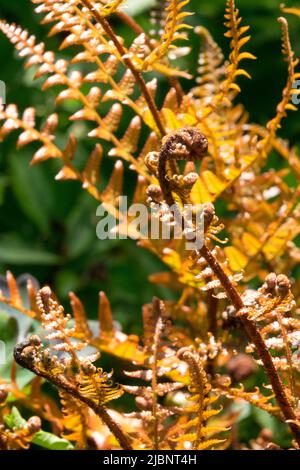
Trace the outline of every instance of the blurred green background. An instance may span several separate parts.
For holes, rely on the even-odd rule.
[[[36,277],[41,284],[49,283],[66,304],[68,291],[75,291],[86,305],[91,318],[96,317],[98,290],[104,290],[110,299],[115,315],[127,331],[138,332],[140,327],[140,312],[142,304],[149,301],[154,293],[169,299],[173,294],[147,283],[148,275],[162,269],[160,262],[149,253],[136,247],[134,241],[98,241],[95,232],[97,220],[95,215],[97,203],[83,192],[77,182],[55,182],[54,177],[60,166],[59,162],[53,161],[34,167],[28,167],[33,148],[15,151],[15,134],[0,146],[0,215],[1,219],[0,242],[0,273],[4,274],[8,268],[16,275],[26,272]],[[256,62],[249,61],[246,67],[253,77],[252,81],[241,78],[242,90],[241,99],[249,111],[252,120],[263,124],[272,116],[286,78],[286,69],[280,51],[280,27],[276,20],[279,15],[280,0],[238,0],[238,4],[245,22],[251,26],[252,43],[247,48],[259,58]],[[7,101],[17,103],[21,110],[28,106],[36,106],[39,120],[53,111],[54,91],[42,94],[40,82],[32,81],[32,71],[23,72],[23,60],[18,59],[12,46],[1,35],[0,62],[0,79],[7,83]],[[189,21],[194,25],[206,25],[227,54],[228,42],[224,35],[224,0],[192,0],[190,10],[197,12]],[[1,0],[0,17],[19,24],[28,29],[40,39],[45,40],[49,26],[41,26],[30,0]],[[144,28],[149,30],[149,7],[153,0],[130,0],[130,11]],[[289,116],[281,133],[295,143],[299,142],[299,112]],[[199,46],[198,38],[191,30],[192,52],[183,61],[183,67],[195,73]],[[295,18],[290,18],[291,31],[295,50],[300,55],[300,22]],[[79,164],[85,160],[92,143],[85,141],[80,144],[78,154]],[[66,107],[61,114],[61,126],[59,138],[64,141],[68,115],[70,109]],[[113,161],[106,158],[103,169],[103,181],[107,179],[112,169]],[[131,34],[114,18],[114,26],[121,36]],[[78,123],[71,128],[79,137],[84,131],[84,124]],[[132,172],[126,171],[126,180],[129,193],[134,179]],[[57,47],[58,41],[57,37],[46,40],[48,47]],[[191,85],[187,80],[183,84],[186,89]],[[70,50],[64,50],[63,55],[70,56]],[[287,6],[297,6],[292,1]]]

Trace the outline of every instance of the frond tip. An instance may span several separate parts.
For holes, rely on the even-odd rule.
[[[283,89],[282,98],[277,107],[275,117],[267,123],[266,127],[268,131],[268,134],[266,138],[259,142],[258,147],[264,157],[266,156],[272,146],[273,141],[276,136],[276,132],[280,129],[282,120],[286,117],[288,111],[297,111],[298,109],[295,105],[291,103],[291,99],[295,91],[298,93],[298,90],[295,90],[294,86],[295,81],[300,78],[300,74],[295,72],[300,60],[295,58],[295,54],[292,48],[289,33],[289,25],[285,17],[279,17],[278,20],[281,26],[282,32],[282,53],[288,65],[288,75],[285,88]]]
[[[126,3],[127,0],[103,0],[99,2],[99,1],[94,2],[93,8],[98,12],[101,17],[105,17],[110,15],[116,12],[122,5]]]
[[[234,0],[228,0],[227,2],[225,18],[226,19],[225,26],[229,29],[225,34],[225,36],[231,39],[230,48],[231,46],[230,63],[227,70],[228,79],[232,79],[228,89],[232,89],[239,92],[240,88],[233,82],[234,78],[240,75],[243,75],[250,78],[249,74],[243,69],[239,68],[240,62],[245,59],[255,59],[257,58],[248,52],[241,52],[241,50],[250,40],[251,36],[245,36],[245,33],[249,30],[249,26],[240,26],[242,19],[239,14],[239,10],[236,8]]]
[[[290,14],[294,15],[300,18],[300,8],[289,8],[284,6],[286,5],[282,5],[281,8],[283,13]]]
[[[166,9],[168,13],[165,21],[164,30],[157,46],[151,51],[149,55],[144,61],[142,68],[146,70],[153,64],[162,60],[171,48],[177,47],[173,44],[179,40],[186,40],[186,35],[181,31],[184,29],[188,29],[192,27],[182,22],[185,19],[193,14],[185,11],[184,8],[189,2],[189,0],[171,0]]]

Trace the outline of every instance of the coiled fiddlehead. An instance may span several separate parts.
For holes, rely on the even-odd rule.
[[[201,160],[207,152],[208,146],[208,141],[205,135],[196,127],[187,127],[179,129],[164,137],[162,141],[162,144],[159,156],[158,169],[158,176],[161,189],[166,203],[170,206],[174,205],[174,200],[172,194],[173,187],[167,173],[167,164],[169,163],[175,173],[177,168],[176,161],[179,160],[191,161],[193,162]]]

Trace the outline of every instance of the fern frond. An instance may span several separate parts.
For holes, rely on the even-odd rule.
[[[201,27],[197,27],[195,31],[201,39],[201,49],[198,61],[199,66],[197,71],[198,75],[196,79],[197,83],[196,87],[192,89],[192,92],[195,97],[199,99],[208,98],[218,93],[223,75],[225,70],[223,53],[206,28],[202,26]]]
[[[52,297],[52,293],[49,287],[45,287],[39,291],[37,295],[37,304],[40,310],[42,326],[47,332],[46,339],[50,341],[55,341],[55,344],[52,346],[53,350],[64,352],[70,355],[74,366],[79,367],[79,359],[77,353],[86,346],[85,342],[71,341],[72,336],[76,336],[76,329],[68,327],[71,317],[69,314],[65,314],[63,307]]]
[[[282,7],[281,8],[283,13],[291,14],[296,16],[300,18],[300,9],[298,8],[289,8],[284,6],[286,5],[282,5]]]
[[[226,105],[230,105],[232,100],[231,94],[235,95],[241,91],[236,82],[236,78],[243,75],[250,79],[249,73],[239,66],[242,60],[249,59],[257,59],[252,53],[242,51],[242,48],[250,41],[250,36],[244,36],[250,27],[241,25],[242,18],[239,15],[239,10],[236,8],[234,0],[227,0],[225,19],[226,20],[225,25],[229,30],[224,35],[231,39],[230,44],[231,52],[229,58],[229,63],[226,67],[225,72],[225,78],[220,85],[220,92],[216,96],[211,98],[211,101],[203,111],[198,112],[199,121],[207,116],[218,106],[223,103]]]
[[[299,334],[300,322],[292,313],[295,303],[291,290],[291,283],[285,275],[277,275],[272,273],[267,276],[265,284],[260,288],[256,296],[252,300],[252,304],[249,310],[249,318],[256,323],[259,329],[266,346],[271,353],[277,369],[281,374],[286,386],[291,402],[297,407],[296,389],[295,386],[295,376],[299,366],[297,362],[293,360],[293,353],[299,342]],[[248,303],[252,297],[250,295]]]
[[[32,0],[43,23],[60,45],[60,51],[53,53],[22,28],[0,21],[0,28],[26,62],[25,68],[35,68],[35,78],[40,80],[42,91],[55,95],[55,111],[62,106],[72,128],[80,127],[93,145],[90,155],[77,167],[77,153],[82,147],[74,134],[67,132],[62,146],[57,112],[52,113],[40,124],[32,107],[20,113],[15,105],[0,105],[1,140],[14,131],[19,132],[17,148],[32,144],[39,147],[32,160],[33,164],[52,158],[60,160],[62,166],[55,179],[76,181],[120,222],[110,233],[135,238],[170,268],[168,272],[153,274],[149,280],[176,291],[176,300],[163,302],[154,297],[152,304],[143,305],[144,337],[126,334],[114,319],[109,301],[102,291],[99,296],[99,326],[97,331],[79,298],[70,292],[72,315],[68,315],[48,286],[38,291],[29,281],[25,300],[18,281],[9,272],[0,295],[0,303],[38,321],[43,332],[17,344],[14,350],[15,361],[11,373],[11,389],[0,389],[0,447],[27,448],[31,441],[27,426],[17,432],[2,426],[3,416],[11,406],[7,390],[28,410],[39,410],[40,416],[49,422],[57,434],[63,432],[82,449],[93,443],[98,448],[151,449],[166,450],[227,448],[227,426],[235,422],[238,413],[232,412],[231,404],[242,400],[282,420],[300,445],[299,403],[299,303],[300,283],[293,278],[300,260],[296,239],[300,232],[299,216],[300,166],[297,151],[276,135],[288,110],[296,110],[291,102],[295,80],[300,79],[286,21],[281,17],[283,53],[288,65],[288,79],[275,115],[265,128],[249,123],[249,117],[243,105],[233,103],[241,87],[236,83],[240,76],[251,77],[241,64],[254,56],[246,51],[250,37],[233,0],[226,0],[225,23],[230,44],[230,59],[224,63],[223,54],[206,29],[201,27],[196,30],[202,40],[196,86],[188,93],[181,86],[177,78],[189,76],[171,64],[182,52],[176,42],[186,39],[187,0],[162,0],[157,18],[161,31],[156,31],[156,37],[149,38],[140,25],[120,10],[124,0]],[[155,221],[167,223],[173,235],[176,223],[168,205],[176,203],[188,225],[181,238],[144,239],[134,225],[123,224],[123,213],[119,207],[127,166],[138,175],[133,201],[161,207]],[[184,245],[188,234],[196,235],[195,214],[187,221],[184,204],[203,205],[203,246],[190,252]],[[114,386],[112,372],[107,373],[97,363],[100,351],[128,364],[126,385]],[[117,413],[106,406],[125,392],[134,396],[136,407],[129,413]],[[266,374],[268,392],[232,382],[256,377],[258,363]],[[62,415],[55,401],[41,396],[42,378],[57,387],[61,398]],[[18,388],[16,363],[38,376],[24,390]],[[120,37],[108,18],[113,13],[131,32],[130,36]],[[248,445],[260,448],[274,448],[271,440],[260,435]],[[116,158],[111,175],[102,177],[105,156]],[[279,169],[265,160],[273,150],[284,160]],[[216,215],[213,203],[222,208],[222,222]],[[256,279],[267,279],[262,287],[255,290]],[[224,411],[217,406],[219,396],[223,399]],[[290,273],[290,279],[272,271]],[[224,228],[228,237],[224,241],[220,234]],[[298,9],[285,9],[287,13],[297,14]],[[245,350],[255,357],[256,362],[244,354]],[[233,381],[222,375],[225,368]]]
[[[150,309],[144,310],[145,332],[144,340],[145,342],[145,357],[144,366],[149,370],[139,370],[131,372],[125,372],[128,376],[142,379],[150,382],[150,386],[134,386],[122,385],[125,391],[136,396],[136,402],[138,406],[142,411],[134,414],[141,418],[145,427],[145,431],[152,443],[152,448],[158,450],[163,448],[167,445],[165,441],[165,435],[161,431],[163,428],[162,424],[166,419],[174,414],[172,407],[165,406],[159,403],[159,398],[176,391],[182,388],[183,384],[179,382],[166,382],[160,383],[159,378],[165,375],[173,369],[166,364],[172,359],[172,350],[164,343],[167,336],[167,313],[164,305],[158,298],[154,298]],[[173,358],[175,353],[173,351]]]
[[[126,3],[127,0],[104,0],[100,1],[96,1],[93,7],[97,10],[101,17],[105,17],[117,11],[122,5]]]
[[[243,400],[273,415],[278,417],[280,415],[280,411],[279,407],[274,405],[272,402],[274,398],[274,394],[267,395],[263,395],[257,386],[254,391],[245,391],[244,387],[241,383],[240,387],[232,387],[230,379],[226,382],[227,381],[221,380],[217,380],[216,387],[216,393],[220,393],[224,395],[230,399],[238,399]]]
[[[10,25],[4,22],[0,22],[0,29],[16,47],[22,57],[29,57],[26,64],[26,68],[38,66],[35,78],[47,77],[43,86],[43,90],[60,85],[66,88],[58,94],[57,105],[68,99],[76,99],[83,107],[70,117],[70,121],[85,120],[95,122],[98,127],[88,133],[90,138],[96,137],[111,142],[117,148],[122,147],[120,140],[116,136],[122,112],[122,106],[116,102],[107,116],[101,117],[97,108],[101,99],[104,103],[108,99],[116,99],[131,106],[136,114],[144,116],[146,107],[129,99],[135,85],[135,80],[130,71],[126,71],[119,84],[112,79],[110,66],[116,67],[120,59],[116,58],[117,64],[109,58],[105,64],[99,63],[98,52],[94,50],[98,65],[101,69],[101,76],[87,74],[86,79],[79,71],[73,71],[69,76],[67,62],[61,59],[56,59],[53,52],[46,51],[44,43],[36,43],[35,36],[29,36],[28,32],[14,25]],[[32,163],[38,163],[49,158],[62,158],[63,153],[53,142],[55,135],[55,122],[56,114],[50,115],[49,120],[52,126],[48,126],[40,132],[35,128],[33,110],[29,109],[24,113],[23,118],[19,118],[18,112],[15,106],[11,105],[0,113],[0,120],[5,120],[0,136],[2,140],[6,135],[14,130],[19,129],[23,131],[18,143],[19,147],[26,145],[34,141],[40,141],[44,145],[34,155]],[[101,98],[100,88],[92,87],[86,95],[82,90],[85,81],[89,83],[93,80],[99,80],[110,83],[112,90]],[[123,157],[132,164],[134,168],[143,173],[142,169],[138,170],[139,164],[130,152],[124,152]],[[74,179],[79,179],[76,170],[67,172]],[[76,23],[84,24],[85,18],[78,19],[75,14]],[[84,45],[80,39],[75,35],[74,41]],[[60,20],[63,15],[64,8],[56,20]],[[73,21],[67,27],[74,28]],[[150,120],[143,121],[152,125]],[[85,26],[81,34],[87,31]],[[64,20],[68,25],[68,20]],[[91,36],[90,41],[94,41]]]
[[[187,407],[185,411],[195,416],[184,425],[185,432],[179,438],[180,448],[187,442],[191,442],[194,450],[207,449],[207,448],[214,449],[225,442],[224,439],[215,438],[216,434],[227,431],[227,429],[222,426],[207,424],[208,418],[219,413],[221,410],[213,410],[209,409],[218,397],[211,395],[212,388],[201,362],[201,360],[197,353],[188,348],[184,348],[178,351],[178,356],[188,364],[190,376],[190,382],[189,389],[190,395],[187,400],[192,401],[192,405]]]
[[[88,426],[87,422],[88,416],[89,411],[87,406],[81,402],[65,392],[60,389],[59,393],[63,416],[62,424],[64,428],[63,436],[70,441],[76,442],[76,447],[79,449],[85,449],[87,446],[87,434]]]
[[[12,132],[16,130],[21,131],[21,134],[18,141],[18,149],[33,142],[40,142],[42,146],[35,152],[31,163],[35,164],[50,158],[62,158],[62,151],[54,144],[54,134],[58,123],[56,114],[49,116],[44,127],[40,131],[35,129],[34,114],[33,110],[29,107],[20,117],[17,107],[11,104],[6,107],[5,110],[0,111],[0,121],[4,121],[0,130],[0,139],[2,140],[8,136]]]
[[[76,329],[67,327],[70,320],[70,315],[65,315],[63,307],[54,299],[50,288],[46,287],[39,291],[37,298],[37,303],[41,312],[42,324],[47,333],[45,339],[49,341],[51,345],[51,349],[45,349],[39,336],[34,335],[16,346],[14,350],[14,357],[17,363],[30,370],[39,376],[45,378],[61,390],[93,409],[114,435],[124,449],[131,450],[131,445],[127,436],[107,412],[105,408],[107,402],[118,398],[123,394],[123,390],[114,386],[111,379],[112,373],[106,373],[100,368],[94,367],[93,362],[98,359],[99,354],[88,356],[79,357],[78,352],[85,347],[86,343],[76,343],[72,340],[76,335]],[[64,356],[59,357],[51,353],[55,351],[63,352]],[[55,340],[55,345],[51,344]]]
[[[35,287],[32,282],[30,278],[28,279],[26,289],[27,287],[27,294],[30,301],[30,309],[26,306],[20,292],[16,279],[12,273],[9,270],[6,275],[6,279],[8,290],[8,295],[1,291],[0,292],[0,304],[2,303],[9,306],[14,309],[18,311],[24,315],[33,319],[39,319],[40,313],[38,308],[34,299],[36,295]]]
[[[282,93],[282,101],[277,105],[276,115],[267,125],[268,134],[266,138],[259,142],[258,147],[263,157],[266,157],[272,146],[273,141],[276,135],[276,132],[280,129],[282,120],[286,117],[289,110],[293,111],[297,111],[297,107],[291,103],[291,98],[295,91],[294,88],[294,82],[300,77],[300,73],[296,73],[296,68],[299,63],[299,59],[295,59],[295,55],[291,45],[288,22],[283,16],[277,19],[281,25],[282,31],[282,52],[284,57],[288,64],[288,76],[285,88]]]
[[[80,373],[77,377],[77,382],[81,395],[93,401],[97,406],[102,406],[109,402],[118,398],[124,394],[123,390],[118,387],[114,387],[111,378],[113,373],[105,373],[102,369],[92,366],[89,361],[81,361],[81,369]]]
[[[182,21],[192,14],[183,10],[185,6],[189,3],[189,0],[170,0],[166,10],[168,12],[164,24],[164,31],[159,41],[159,44],[151,51],[149,55],[144,61],[142,66],[143,70],[146,70],[156,62],[160,62],[174,45],[174,42],[181,39],[186,39],[186,35],[181,31],[191,27]]]

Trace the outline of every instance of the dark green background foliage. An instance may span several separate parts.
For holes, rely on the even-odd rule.
[[[157,259],[143,250],[138,249],[133,241],[98,241],[95,232],[97,219],[95,214],[97,203],[81,190],[77,182],[55,182],[54,177],[60,166],[59,162],[53,161],[34,167],[28,168],[33,148],[15,151],[16,135],[12,135],[0,148],[0,206],[1,222],[0,245],[0,273],[10,269],[17,275],[28,271],[42,283],[48,282],[65,303],[68,291],[74,290],[85,303],[91,317],[96,317],[97,292],[101,289],[105,291],[110,299],[117,319],[128,329],[134,332],[139,330],[137,319],[142,304],[149,301],[154,293],[167,297],[174,295],[147,283],[148,275],[163,268]],[[252,41],[249,48],[259,59],[255,62],[248,62],[247,68],[253,77],[252,81],[241,78],[243,92],[241,98],[250,113],[251,119],[263,123],[273,115],[286,77],[286,69],[280,53],[280,29],[277,22],[280,0],[240,0],[238,4],[246,23],[251,26]],[[32,80],[33,71],[24,72],[22,60],[17,59],[13,47],[1,36],[0,61],[0,79],[7,83],[8,102],[16,102],[21,110],[28,106],[34,106],[37,110],[38,121],[43,122],[44,117],[53,111],[54,91],[41,92],[41,82]],[[227,54],[228,42],[224,35],[224,0],[191,0],[191,9],[197,13],[189,21],[195,26],[201,24],[207,26]],[[30,0],[1,0],[0,17],[19,24],[28,29],[40,39],[45,39],[48,27],[39,25],[39,17],[35,14]],[[151,4],[152,0],[141,2],[132,0],[130,10],[145,29],[149,29],[149,13],[146,5]],[[299,112],[289,116],[282,133],[294,143],[299,142]],[[192,51],[182,62],[182,67],[195,73],[199,44],[199,38],[191,30]],[[67,118],[74,104],[65,104],[60,110],[60,131],[59,138],[63,144],[66,139]],[[77,155],[78,165],[83,164],[93,143],[82,138]],[[291,17],[290,21],[294,48],[300,53],[299,22]],[[126,193],[131,194],[135,179],[133,173],[126,170]],[[107,158],[103,168],[103,184],[107,181],[114,162]],[[129,42],[131,33],[121,24],[114,20],[114,26]],[[72,124],[72,130],[78,136],[85,135],[85,123]],[[45,40],[48,47],[57,47],[57,37]],[[192,85],[189,81],[183,81],[185,89]],[[65,50],[62,55],[67,56],[73,51]],[[159,88],[164,91],[164,82]]]
[[[53,179],[60,167],[60,162],[52,161],[33,167],[28,167],[33,148],[15,151],[16,135],[12,135],[0,148],[0,215],[1,219],[0,242],[0,275],[9,269],[16,275],[27,272],[36,277],[41,284],[48,282],[66,306],[69,291],[74,290],[85,303],[90,318],[96,318],[97,312],[98,290],[104,290],[110,299],[115,317],[127,332],[139,333],[141,329],[141,305],[150,301],[154,293],[168,299],[175,294],[147,283],[148,275],[163,269],[161,263],[153,256],[144,250],[137,248],[134,241],[99,241],[96,237],[96,202],[80,188],[77,182],[57,182]],[[247,49],[259,58],[256,62],[249,61],[246,67],[253,77],[252,81],[241,78],[242,91],[241,99],[250,113],[251,120],[264,124],[273,115],[286,79],[286,66],[281,56],[280,27],[276,20],[279,15],[280,0],[238,0],[238,4],[245,22],[251,26],[252,41]],[[23,61],[17,58],[13,48],[5,38],[0,37],[0,79],[6,82],[8,94],[7,101],[17,103],[21,110],[32,105],[37,109],[38,121],[42,123],[45,116],[53,112],[54,92],[51,88],[46,94],[41,91],[41,81],[32,81],[33,71],[24,72]],[[223,35],[225,30],[223,17],[225,0],[191,0],[191,9],[197,13],[189,19],[192,25],[206,25],[227,55],[228,51],[228,41]],[[30,0],[1,0],[0,17],[19,24],[28,29],[41,40],[45,40],[48,27],[39,25],[39,17],[35,15]],[[242,442],[256,435],[260,428],[265,426],[274,430],[274,439],[285,444],[285,430],[264,413],[245,406],[239,419]],[[130,0],[131,12],[145,29],[150,29],[148,6],[153,0]],[[281,133],[294,144],[299,144],[299,112],[290,114]],[[192,51],[182,62],[182,67],[195,73],[200,39],[191,31]],[[75,105],[66,102],[60,109],[60,128],[59,139],[64,146],[66,139],[67,120]],[[82,166],[92,148],[92,142],[84,138],[80,143],[77,155],[77,164]],[[295,50],[300,56],[300,22],[296,19],[290,18],[291,31]],[[105,158],[102,177],[103,186],[107,181],[113,166],[113,159]],[[126,181],[125,194],[132,194],[135,178],[131,171],[126,170]],[[78,122],[72,125],[72,130],[78,137],[86,135],[87,124]],[[131,32],[118,22],[113,20],[119,35],[124,36],[128,42],[132,39]],[[48,48],[57,46],[59,38],[46,39]],[[118,378],[121,365],[113,364]],[[61,55],[68,57],[73,51],[66,49]],[[189,81],[184,81],[183,86],[187,89],[192,85]],[[264,380],[263,376],[254,378],[256,384]],[[159,88],[162,96],[165,87],[163,81]],[[296,6],[296,2],[290,1],[287,6]],[[124,127],[130,117],[125,116]],[[113,365],[109,360],[108,369]]]

